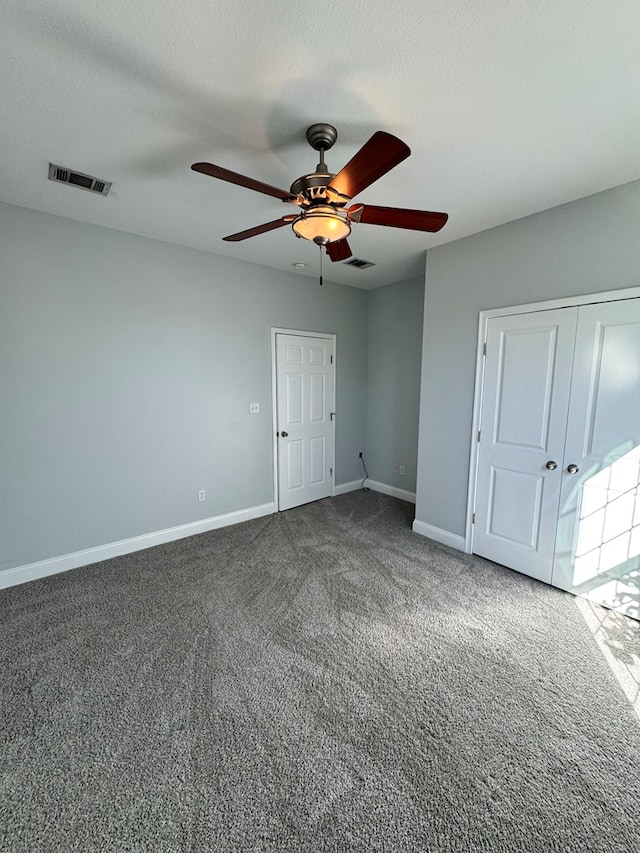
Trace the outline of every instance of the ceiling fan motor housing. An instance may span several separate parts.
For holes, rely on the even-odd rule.
[[[299,202],[303,206],[307,206],[316,202],[327,202],[328,196],[326,189],[335,175],[327,172],[323,173],[317,172],[312,174],[300,177],[291,186],[290,191],[292,195],[296,196]]]

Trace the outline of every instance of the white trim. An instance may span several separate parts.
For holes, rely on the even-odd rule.
[[[476,440],[480,422],[484,379],[484,345],[486,341],[488,322],[491,318],[523,314],[600,303],[605,303],[640,298],[640,286],[625,289],[587,294],[501,308],[479,311],[479,324],[477,348],[475,384],[472,421],[470,462],[464,546],[465,553],[473,553],[473,530],[472,517],[475,510],[477,475],[478,442]]]
[[[412,526],[412,530],[421,535],[459,551],[465,551],[465,538],[434,526],[414,519]]]
[[[84,550],[5,570],[0,572],[0,589],[8,587],[91,564],[187,537],[268,515],[276,512],[275,505],[271,502],[149,533]]]
[[[334,414],[332,421],[333,434],[332,438],[333,456],[331,467],[333,472],[331,476],[331,496],[337,495],[335,483],[335,470],[336,448],[335,437],[336,415],[336,382],[337,360],[337,337],[335,333],[309,331],[305,330],[296,330],[271,326],[271,369],[272,413],[272,448],[273,470],[273,502],[277,512],[279,505],[278,482],[278,447],[277,434],[278,430],[277,417],[277,378],[276,347],[276,335],[281,334],[328,339],[333,341],[333,389],[332,410]]]
[[[362,483],[362,479],[352,481],[335,486],[334,493],[335,496],[348,493],[361,489]]]
[[[486,342],[487,330],[487,318],[482,317],[485,312],[480,312],[477,345],[475,381],[474,389],[470,457],[470,462],[464,544],[463,550],[467,553],[472,553],[473,543],[473,514],[475,510],[477,477],[477,466],[479,447],[477,439],[480,423],[484,385],[484,373],[485,361],[484,346]]]
[[[487,317],[494,317],[536,312],[561,308],[640,298],[640,287],[632,287],[619,290],[593,293],[555,299],[500,308],[484,310],[480,312],[480,318]]]
[[[366,478],[363,485],[374,491],[385,494],[411,503],[415,503],[416,497],[415,493],[395,487],[373,480]],[[335,496],[359,490],[362,488],[363,480],[359,479],[335,486]]]
[[[412,492],[376,481],[366,478],[364,485],[374,491],[388,495],[415,504],[416,500],[415,492]]]
[[[278,447],[277,434],[278,430],[277,423],[277,394],[276,371],[276,335],[278,331],[275,327],[271,327],[270,337],[271,347],[271,385],[272,407],[272,452],[273,474],[273,502],[277,512],[279,498],[278,481]]]

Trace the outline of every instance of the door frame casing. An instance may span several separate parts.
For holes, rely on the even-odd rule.
[[[331,410],[334,415],[331,419],[332,427],[332,457],[330,466],[332,471],[330,480],[331,484],[331,496],[335,496],[335,460],[336,456],[335,441],[336,403],[336,370],[337,364],[336,333],[319,332],[276,327],[271,327],[271,381],[272,403],[272,441],[273,473],[273,498],[276,512],[279,512],[278,452],[277,429],[277,372],[276,339],[277,334],[326,339],[333,341],[333,362],[332,366],[333,386],[331,405]]]
[[[540,312],[562,308],[576,307],[584,305],[636,299],[640,298],[640,286],[623,289],[587,294],[501,308],[484,310],[479,313],[477,348],[471,438],[469,477],[465,534],[465,553],[473,554],[473,536],[474,530],[473,517],[476,507],[479,444],[477,437],[480,426],[483,399],[485,358],[484,347],[487,339],[488,321],[497,317]]]

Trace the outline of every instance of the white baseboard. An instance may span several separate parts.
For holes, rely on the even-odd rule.
[[[416,493],[382,483],[378,481],[367,479],[365,483],[371,490],[379,492],[415,504],[416,500]]]
[[[350,492],[355,491],[360,489],[362,484],[362,479],[352,481],[335,486],[334,491],[334,495],[336,496]]]
[[[22,566],[0,571],[0,589],[88,565],[108,559],[212,530],[257,518],[276,512],[275,503],[268,503],[153,532]]]
[[[414,519],[412,526],[412,530],[421,535],[460,551],[465,552],[465,537],[453,534],[448,531]]]

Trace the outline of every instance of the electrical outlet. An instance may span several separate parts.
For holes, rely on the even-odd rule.
[[[206,499],[206,490],[203,489],[198,491],[198,501],[203,503]]]
[[[400,466],[396,465],[394,467],[394,473],[399,473],[399,467]]]
[[[405,474],[406,476],[406,469],[404,465],[400,465],[402,466],[399,466],[399,474],[404,476]]]
[[[358,458],[363,458],[363,453],[361,450],[358,455],[360,457]]]
[[[259,403],[255,402],[256,403],[249,403],[249,413],[251,414],[255,414],[259,413],[260,410]]]

